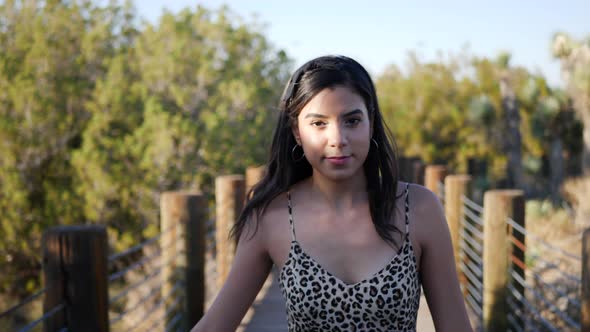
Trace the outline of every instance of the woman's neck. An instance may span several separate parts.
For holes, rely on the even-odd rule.
[[[327,205],[329,209],[336,211],[346,211],[360,204],[364,204],[368,202],[368,196],[366,188],[366,178],[363,171],[358,176],[354,176],[348,179],[340,181],[334,181],[326,178],[314,172],[309,181],[310,199]]]

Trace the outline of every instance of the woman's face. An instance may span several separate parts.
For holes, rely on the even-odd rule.
[[[362,167],[370,149],[371,127],[367,109],[362,97],[346,86],[337,86],[324,89],[305,105],[298,116],[298,124],[293,129],[293,133],[298,143],[302,146],[306,158],[316,172],[334,180],[340,180],[348,178],[363,170]]]

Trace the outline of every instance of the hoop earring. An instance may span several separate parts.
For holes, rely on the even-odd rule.
[[[297,162],[301,161],[305,156],[304,152],[301,154],[303,155],[299,158],[298,159],[294,157],[294,153],[296,148],[301,146],[297,144],[293,147],[293,148],[291,152],[291,156],[294,161]],[[303,152],[303,148],[302,150]]]
[[[379,145],[375,139],[373,138],[370,140],[375,144],[377,149],[379,149]]]

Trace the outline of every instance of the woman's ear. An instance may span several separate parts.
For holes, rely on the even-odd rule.
[[[293,135],[298,145],[301,145],[301,140],[300,138],[298,126],[295,124],[296,125],[292,125],[291,127]]]

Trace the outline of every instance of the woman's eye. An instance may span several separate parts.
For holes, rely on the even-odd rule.
[[[347,121],[350,125],[357,125],[360,121],[361,123],[361,120],[357,118],[353,118],[355,119],[351,119]]]
[[[310,124],[313,126],[320,126],[324,124],[323,122],[319,121],[315,121]]]

